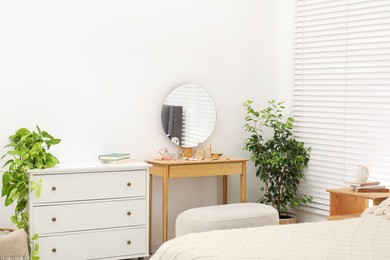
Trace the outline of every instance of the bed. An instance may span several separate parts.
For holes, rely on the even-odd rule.
[[[151,260],[162,260],[221,259],[355,259],[390,259],[390,200],[388,199],[376,207],[369,208],[358,218],[336,221],[308,223],[291,225],[222,230],[191,234],[173,239],[163,244],[152,257]]]

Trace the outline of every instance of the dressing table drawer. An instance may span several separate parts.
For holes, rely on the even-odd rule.
[[[33,203],[41,203],[56,202],[75,201],[95,199],[123,198],[127,197],[142,196],[146,196],[146,171],[121,171],[119,172],[78,173],[47,175],[34,175],[31,179],[37,181],[42,179],[42,189],[40,197],[36,198],[35,194],[31,195]]]
[[[209,176],[211,175],[216,176],[220,176],[241,173],[242,171],[242,162],[235,162],[225,161],[221,163],[208,163],[189,165],[186,164],[182,165],[174,165],[170,166],[169,178],[185,178],[190,176],[193,177]]]
[[[99,201],[97,202],[64,204],[47,206],[38,206],[33,208],[34,220],[34,231],[39,234],[45,234],[62,232],[87,230],[117,227],[122,227],[146,224],[146,199],[139,199],[133,200],[129,199],[127,200]]]
[[[86,232],[74,234],[69,234],[58,236],[50,236],[38,238],[39,250],[41,259],[56,260],[72,260],[99,259],[118,259],[131,258],[136,255],[147,255],[147,245],[146,241],[147,233],[146,228],[129,228],[125,229],[108,230],[93,232]]]

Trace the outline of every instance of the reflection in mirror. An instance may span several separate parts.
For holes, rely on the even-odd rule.
[[[213,99],[205,89],[199,86],[191,84],[184,84],[172,90],[169,94],[164,102],[161,113],[161,118],[164,131],[172,142],[182,147],[194,147],[206,141],[206,140],[211,134],[214,128],[216,120],[216,109]]]

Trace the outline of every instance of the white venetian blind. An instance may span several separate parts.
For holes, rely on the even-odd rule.
[[[319,213],[327,213],[329,206],[329,196],[325,189],[346,186],[345,181],[352,180],[359,164],[368,166],[371,180],[379,180],[386,185],[390,184],[390,0],[296,0],[294,87],[293,115],[295,119],[296,136],[312,148],[311,158],[307,172],[307,182],[303,187],[303,192],[314,196],[314,203],[306,208]]]

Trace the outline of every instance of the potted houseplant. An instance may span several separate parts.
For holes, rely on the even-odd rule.
[[[2,176],[2,197],[5,197],[5,207],[16,202],[14,215],[10,219],[18,228],[23,229],[28,233],[28,209],[27,205],[29,192],[35,192],[38,198],[41,190],[41,182],[30,182],[27,171],[31,169],[41,169],[53,167],[59,162],[56,157],[49,153],[49,150],[52,145],[58,144],[61,140],[55,138],[45,131],[43,131],[37,126],[37,132],[22,128],[17,130],[15,134],[9,137],[10,142],[6,147],[10,148],[0,159],[8,158],[3,167],[6,168]],[[36,243],[35,247],[31,250],[32,260],[39,259],[37,255],[39,247]],[[38,237],[34,234],[33,241]]]
[[[256,175],[264,184],[260,191],[265,192],[258,202],[270,205],[277,209],[281,221],[294,215],[289,212],[289,208],[298,208],[300,205],[312,202],[312,197],[299,193],[299,184],[306,179],[303,170],[308,166],[310,148],[306,148],[303,142],[300,142],[295,139],[292,132],[294,119],[292,117],[284,118],[283,113],[283,102],[278,103],[274,101],[270,101],[268,107],[262,110],[257,111],[252,108],[252,101],[248,100],[243,104],[246,111],[245,124],[245,131],[250,133],[250,137],[245,140],[244,145],[244,150],[251,152],[251,158],[256,168]],[[271,137],[265,140],[264,130],[270,130]]]

